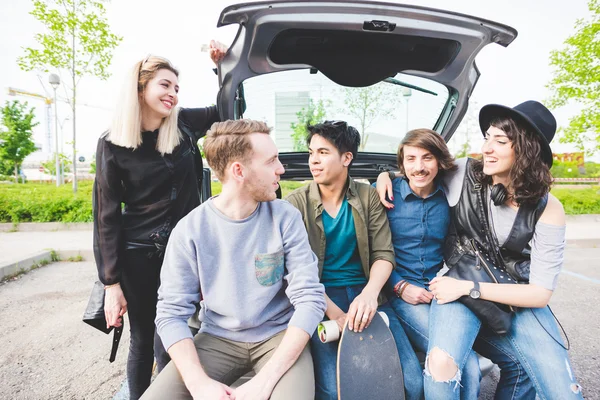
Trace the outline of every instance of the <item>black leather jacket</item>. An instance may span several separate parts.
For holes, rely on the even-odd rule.
[[[475,160],[469,158],[459,202],[451,210],[452,222],[446,242],[444,252],[446,263],[450,269],[459,260],[462,253],[459,245],[464,243],[470,239],[477,241],[481,247],[485,248],[490,255],[499,254],[498,261],[502,260],[511,276],[518,282],[527,283],[529,279],[531,249],[529,244],[535,231],[535,226],[547,204],[548,196],[544,196],[536,205],[523,204],[519,207],[516,218],[506,242],[500,246],[489,227],[487,215],[489,204],[487,193],[487,185],[479,183],[476,178],[474,170]]]

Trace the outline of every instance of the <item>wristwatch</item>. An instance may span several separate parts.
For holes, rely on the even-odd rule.
[[[481,295],[479,282],[475,281],[474,282],[474,287],[470,289],[469,296],[473,299],[479,299]]]

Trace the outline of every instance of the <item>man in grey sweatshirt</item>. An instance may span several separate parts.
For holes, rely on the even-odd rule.
[[[223,184],[222,193],[199,206],[178,223],[169,240],[162,269],[156,323],[158,332],[172,359],[144,395],[142,399],[250,399],[314,399],[313,365],[307,343],[323,316],[326,305],[323,286],[319,283],[317,259],[311,249],[300,213],[288,203],[277,199],[275,193],[284,170],[266,124],[248,119],[215,123],[204,141],[205,156],[213,171]],[[200,314],[202,325],[199,333],[193,339],[186,322],[200,301],[202,306]],[[228,386],[250,370],[255,370],[256,376],[235,390]]]

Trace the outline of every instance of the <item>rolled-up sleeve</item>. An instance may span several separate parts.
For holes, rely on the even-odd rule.
[[[370,247],[370,265],[379,260],[389,261],[394,266],[395,264],[395,255],[393,249],[391,232],[386,212],[380,201],[376,191],[370,186],[369,211],[369,220],[367,223]]]
[[[119,261],[119,256],[121,251],[122,223],[121,209],[122,191],[122,184],[118,165],[108,143],[102,137],[98,143],[96,155],[96,176],[93,188],[93,215],[94,219],[93,242],[94,253],[99,279],[103,284],[108,285],[120,282],[121,278],[121,269]]]
[[[317,258],[311,249],[301,215],[299,211],[295,210],[289,226],[283,231],[283,244],[285,256],[285,264],[287,272],[284,278],[287,282],[286,294],[294,308],[294,313],[288,325],[297,327],[312,335],[318,324],[323,318],[326,307],[324,286],[319,282]]]

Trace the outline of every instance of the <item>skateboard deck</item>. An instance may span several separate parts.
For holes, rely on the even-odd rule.
[[[380,315],[376,313],[369,327],[358,333],[349,330],[346,323],[341,336],[338,350],[337,365],[337,378],[338,400],[363,400],[370,399],[405,400],[402,369],[395,341],[390,330]]]

